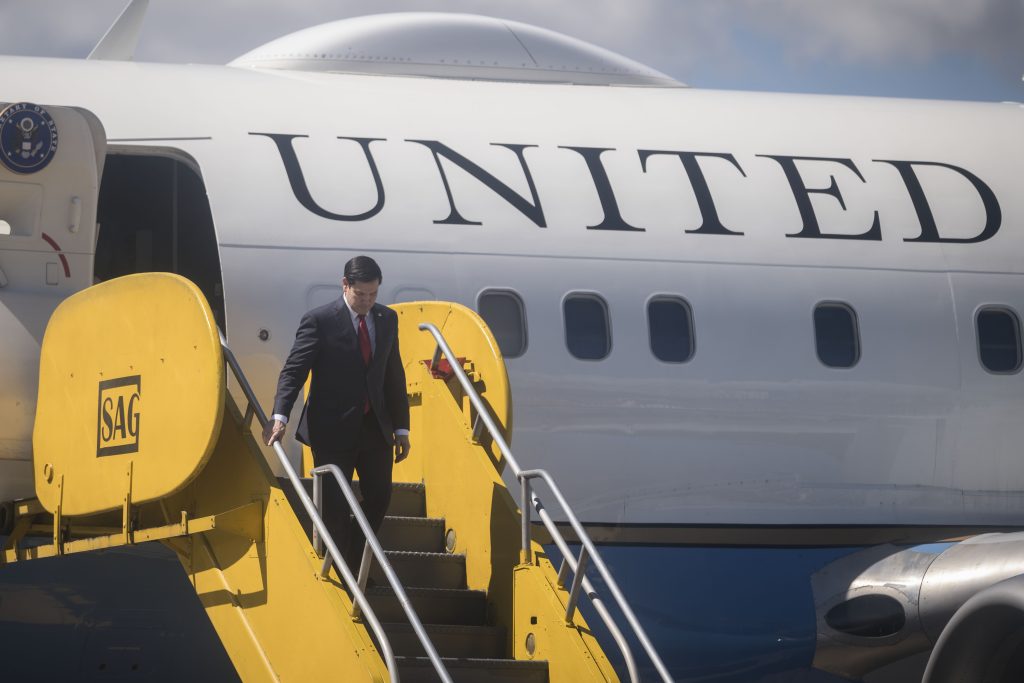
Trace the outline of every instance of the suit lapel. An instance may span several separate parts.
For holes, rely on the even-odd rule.
[[[370,368],[378,364],[379,358],[384,354],[380,352],[385,349],[391,333],[388,318],[383,315],[383,307],[379,304],[375,304],[369,313],[374,317],[375,335],[375,348],[371,359]]]
[[[349,309],[341,298],[335,301],[334,310],[335,308],[335,317],[343,336],[352,338],[358,341],[357,335],[352,322]]]

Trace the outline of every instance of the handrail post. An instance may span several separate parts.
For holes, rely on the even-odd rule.
[[[589,558],[585,545],[581,550],[576,569],[568,601],[566,613],[566,623],[571,624],[573,620],[578,600],[580,588],[584,578]]]
[[[362,556],[358,572],[357,581],[360,591],[365,592],[372,563],[372,549],[368,540],[364,545]],[[358,604],[354,604],[352,614],[353,618],[358,619],[361,614]]]
[[[320,576],[325,578],[329,576],[329,571],[333,564],[333,560],[329,554],[325,554],[321,567],[320,572]]]
[[[520,501],[522,524],[521,538],[522,544],[520,558],[520,564],[528,564],[532,563],[531,522],[531,516],[530,512],[531,508],[531,485],[529,479],[521,480],[521,501]]]
[[[570,569],[569,562],[567,557],[563,557],[562,561],[561,561],[557,575],[557,586],[561,589],[565,589],[566,577],[568,576]]]
[[[323,518],[323,488],[322,479],[319,473],[313,473],[313,503],[318,515]],[[314,524],[312,537],[313,545],[315,551],[318,557],[326,557],[324,550],[323,543],[318,530]]]

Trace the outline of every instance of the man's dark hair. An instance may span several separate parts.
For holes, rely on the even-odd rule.
[[[361,255],[352,258],[345,264],[344,271],[344,277],[350,285],[357,283],[357,282],[366,283],[375,281],[382,282],[382,272],[375,260],[367,256]]]

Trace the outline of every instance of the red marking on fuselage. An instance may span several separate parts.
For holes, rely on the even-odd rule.
[[[44,232],[41,237],[57,252],[63,267],[64,273],[67,278],[70,278],[70,269],[69,264],[59,245],[48,235]]]

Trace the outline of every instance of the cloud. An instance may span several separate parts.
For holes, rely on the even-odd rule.
[[[1024,51],[1021,47],[1020,31],[1024,24],[1024,3],[1019,0],[858,0],[854,2],[826,2],[818,0],[781,0],[773,2],[746,0],[742,3],[748,21],[779,40],[790,56],[799,59],[831,57],[847,62],[876,65],[909,59],[922,63],[953,53],[967,53],[995,62],[1017,61],[1017,67],[1024,71]]]
[[[38,2],[22,2],[14,1],[0,2],[0,54],[59,57],[85,57],[116,17],[125,4],[124,0],[91,0],[87,3],[75,4],[50,0],[42,0]]]
[[[706,85],[718,75],[728,74],[741,86],[745,73],[766,78],[788,62],[790,68],[815,63],[874,69],[936,66],[950,58],[987,65],[1017,83],[1024,68],[1024,43],[1019,35],[1024,22],[1024,0],[645,0],[436,0],[428,5],[431,10],[487,14],[544,26],[611,49],[681,79]],[[384,11],[423,11],[425,3],[417,0],[298,0],[285,4],[277,0],[152,0],[137,54],[139,60],[178,62],[224,63],[276,37],[322,22]],[[84,57],[119,13],[125,0],[91,0],[87,2],[43,0],[0,3],[0,53]]]

